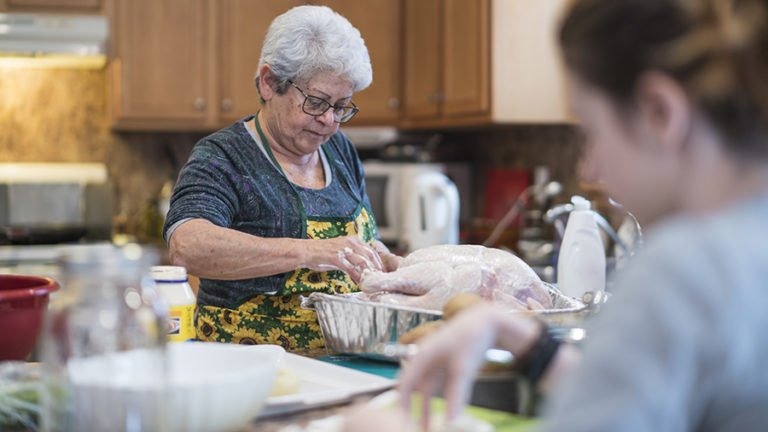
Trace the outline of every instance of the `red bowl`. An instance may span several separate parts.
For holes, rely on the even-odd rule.
[[[50,278],[16,275],[0,275],[0,361],[7,360],[26,360],[34,349],[41,329],[44,314],[48,303],[49,293],[59,288],[58,283]]]

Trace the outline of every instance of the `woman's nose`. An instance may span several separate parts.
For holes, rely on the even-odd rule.
[[[325,111],[322,115],[316,117],[324,124],[330,126],[334,124],[335,123],[334,118],[334,111],[333,107],[330,107],[329,109]]]

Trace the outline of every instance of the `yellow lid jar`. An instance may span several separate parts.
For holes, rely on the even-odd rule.
[[[158,295],[168,304],[167,332],[169,342],[180,342],[195,339],[194,317],[196,304],[196,298],[189,284],[186,269],[179,266],[153,266],[151,270],[151,275],[156,284]]]

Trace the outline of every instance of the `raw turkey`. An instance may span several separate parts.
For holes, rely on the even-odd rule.
[[[467,292],[476,294],[490,301],[512,303],[528,309],[552,309],[552,301],[546,286],[528,265],[512,253],[476,245],[439,245],[416,250],[403,259],[398,269],[392,272],[367,271],[363,273],[360,286],[365,295],[372,301],[436,310],[441,310],[444,304],[453,296]]]

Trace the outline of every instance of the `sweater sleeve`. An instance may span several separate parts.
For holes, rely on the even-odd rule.
[[[168,242],[169,229],[179,222],[190,219],[200,218],[205,219],[221,227],[230,227],[235,216],[239,211],[239,202],[237,190],[237,173],[233,170],[231,160],[218,144],[215,138],[208,137],[196,145],[188,161],[181,171],[170,200],[170,208],[164,226],[164,236]]]
[[[671,431],[696,429],[697,424],[690,424],[696,417],[696,396],[701,390],[702,371],[710,369],[706,366],[709,334],[717,306],[716,290],[702,290],[703,286],[717,284],[716,272],[701,271],[708,258],[695,253],[685,255],[664,253],[678,248],[666,242],[644,257],[636,256],[637,262],[617,280],[616,292],[601,313],[588,326],[581,364],[558,386],[553,389],[546,411],[545,431]]]

